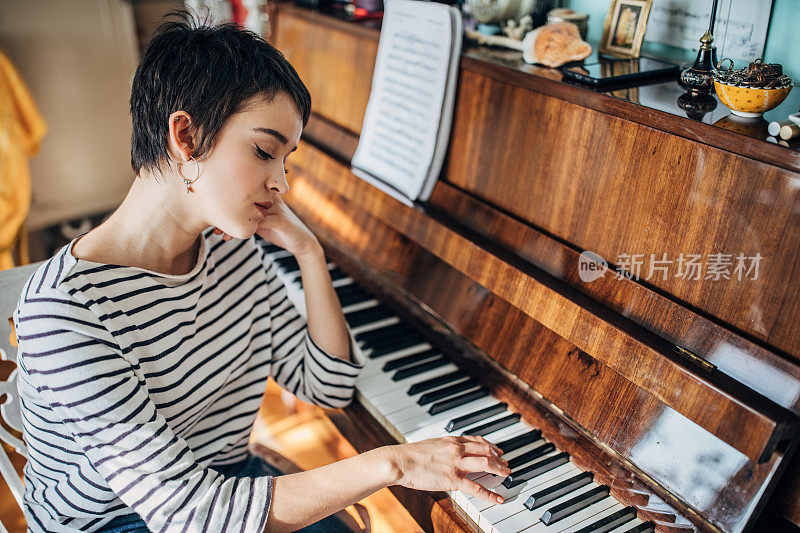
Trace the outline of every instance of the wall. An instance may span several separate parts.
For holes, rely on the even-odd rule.
[[[29,88],[49,128],[38,156],[32,159],[33,203],[27,225],[33,230],[61,221],[113,209],[124,197],[134,177],[130,164],[130,117],[128,111],[130,85],[138,59],[131,3],[121,0],[33,0],[23,2],[0,0],[0,46],[11,59]]]

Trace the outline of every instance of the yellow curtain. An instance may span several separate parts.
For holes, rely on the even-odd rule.
[[[40,142],[47,128],[22,80],[7,57],[0,50],[0,271],[14,266],[11,251],[21,227],[25,220],[30,206],[31,188],[28,160],[38,152]]]

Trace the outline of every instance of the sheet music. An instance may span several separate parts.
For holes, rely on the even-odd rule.
[[[721,0],[718,5],[714,34],[719,59],[730,57],[735,59],[751,61],[763,55],[772,0]],[[711,2],[699,2],[692,0],[664,0],[653,3],[647,28],[646,40],[678,47],[696,50],[699,46],[699,39],[708,28],[711,11]]]
[[[453,60],[454,22],[451,8],[443,4],[406,0],[387,0],[372,86],[358,147],[352,161],[354,172],[395,197],[398,192],[412,201],[420,195],[432,171],[438,174],[439,168],[432,168],[448,89],[452,95],[453,87],[448,87],[448,76]],[[455,54],[456,63],[460,54],[460,39]],[[445,109],[444,115],[449,119],[451,110]],[[379,185],[375,179],[385,182]],[[452,97],[448,102],[452,108]]]

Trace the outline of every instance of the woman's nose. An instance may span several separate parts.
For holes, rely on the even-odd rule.
[[[268,180],[267,187],[271,190],[283,195],[287,193],[289,188],[285,177],[285,173],[281,172],[279,176]]]

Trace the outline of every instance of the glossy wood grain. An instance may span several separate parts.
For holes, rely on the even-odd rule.
[[[545,326],[495,292],[497,284],[485,279],[480,283],[445,260],[435,244],[457,237],[447,232],[423,236],[435,223],[419,212],[389,198],[354,177],[343,166],[306,145],[299,150],[293,168],[291,204],[326,242],[335,242],[382,273],[386,280],[403,285],[411,294],[409,299],[437,312],[447,323],[511,372],[546,397],[595,436],[619,452],[667,489],[663,494],[676,494],[712,521],[733,532],[742,525],[751,509],[742,504],[753,500],[764,486],[771,485],[782,462],[782,452],[773,453],[766,463],[758,463],[737,452],[664,404],[649,390],[642,389],[616,371]],[[698,452],[719,458],[730,476],[743,475],[736,485],[720,482],[720,464],[684,459],[686,441],[701,444]],[[476,268],[494,273],[493,278],[506,278],[506,273],[470,250],[468,241],[456,239],[453,248],[465,249]],[[698,407],[735,431],[735,419],[727,419],[730,407],[707,409],[707,405]],[[629,344],[625,354],[639,364],[641,370],[653,376],[646,361],[631,357]],[[718,506],[709,494],[732,500],[732,505]],[[714,480],[711,486],[699,491],[697,479]],[[557,297],[556,292],[537,300],[537,306]],[[737,415],[739,428],[746,433],[748,428]],[[401,233],[394,229],[401,224],[407,230]],[[312,176],[326,176],[323,184]],[[718,397],[714,405],[724,405]]]
[[[378,33],[281,4],[278,9],[276,39],[311,87],[315,114],[303,136],[307,143],[296,156],[292,204],[354,272],[374,277],[375,287],[397,287],[399,304],[433,314],[450,340],[465,339],[461,352],[502,397],[516,398],[521,412],[538,403],[519,396],[537,391],[554,404],[550,416],[564,429],[564,446],[583,431],[610,449],[615,461],[585,456],[623,495],[626,477],[605,472],[629,461],[655,498],[639,510],[657,522],[659,531],[683,531],[692,526],[738,532],[764,502],[797,442],[797,414],[800,403],[800,283],[796,250],[800,234],[800,154],[735,133],[562,83],[558,72],[499,58],[497,51],[466,49],[462,59],[454,126],[444,176],[427,207],[407,208],[357,180],[347,171],[367,102]],[[615,266],[621,254],[665,254],[673,260],[681,253],[762,255],[758,280],[617,279],[610,275],[590,283],[581,281],[576,266],[581,250],[597,252]],[[797,522],[800,486],[784,481],[773,501],[775,509]],[[659,513],[660,499],[670,502],[680,513]],[[477,346],[488,361],[466,355]],[[694,364],[683,348],[699,355],[702,365]],[[640,492],[627,490],[628,502]]]
[[[798,359],[800,352],[800,284],[788,281],[800,279],[800,264],[793,243],[800,242],[800,174],[795,173],[628,121],[465,70],[461,74],[446,180],[580,250],[594,251],[613,265],[619,265],[624,254],[650,261],[651,255],[673,261],[666,275],[657,273],[645,281],[648,285]],[[725,254],[763,257],[757,279],[683,279],[676,276],[679,254],[701,254],[705,263],[713,253]],[[640,275],[647,277],[647,262]]]
[[[377,50],[378,32],[345,23],[329,17],[281,4],[278,15],[279,23],[274,31],[272,42],[293,65],[311,93],[313,109],[316,113],[353,132],[360,132],[371,86],[371,81]]]
[[[567,340],[624,376],[635,384],[755,460],[769,455],[786,432],[795,431],[795,421],[771,402],[737,386],[718,372],[697,373],[685,367],[675,354],[673,347],[622,317],[609,312],[570,288],[560,284],[550,276],[512,256],[502,257],[488,251],[482,244],[469,239],[443,224],[432,220],[418,210],[402,208],[400,203],[384,195],[375,194],[375,189],[353,176],[346,167],[328,158],[310,146],[304,145],[302,154],[296,155],[295,164],[307,176],[330,176],[325,182],[345,197],[358,199],[360,207],[377,216],[408,236],[452,266]],[[713,412],[705,408],[710,400],[719,407]]]

